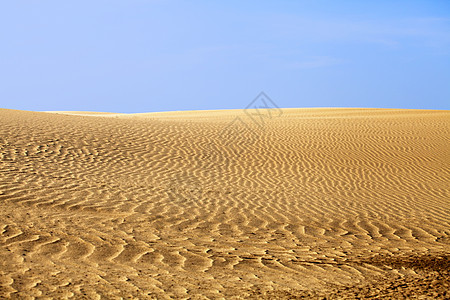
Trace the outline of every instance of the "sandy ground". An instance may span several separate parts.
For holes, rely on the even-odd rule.
[[[0,298],[65,298],[114,299],[122,297],[149,299],[182,298],[202,299],[207,298],[365,298],[449,298],[450,210],[450,111],[439,111],[367,109],[289,109],[265,111],[261,114],[241,110],[172,112],[128,115],[99,113],[67,112],[50,113],[17,111],[2,109],[0,113]]]

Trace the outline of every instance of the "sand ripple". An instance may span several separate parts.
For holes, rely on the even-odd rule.
[[[269,298],[322,297],[351,298],[376,296],[390,298],[423,295],[436,298],[449,298],[448,264],[450,249],[450,170],[449,165],[450,113],[446,111],[363,109],[285,109],[281,116],[266,120],[263,127],[247,124],[230,125],[236,117],[246,120],[242,111],[179,112],[127,115],[92,113],[40,113],[0,109],[0,297],[27,298],[46,296],[59,298],[82,297],[95,299],[121,297],[156,298]]]

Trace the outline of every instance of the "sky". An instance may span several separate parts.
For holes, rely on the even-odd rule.
[[[40,111],[92,111],[129,113],[183,110],[243,109],[263,90],[278,107],[363,107],[450,110],[450,0],[334,1],[255,0],[241,1],[103,0],[31,1],[0,1],[0,108]]]

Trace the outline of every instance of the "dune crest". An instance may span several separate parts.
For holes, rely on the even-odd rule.
[[[450,111],[382,109],[284,109],[280,116],[262,119],[260,124],[249,122],[249,116],[241,110],[172,112],[141,114],[118,114],[71,112],[45,113],[0,109],[0,297],[75,297],[202,298],[282,298],[331,296],[346,298],[370,296],[391,297],[422,295],[439,298],[449,297],[450,209],[450,115]]]

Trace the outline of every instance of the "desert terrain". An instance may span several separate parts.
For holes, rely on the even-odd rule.
[[[0,109],[0,298],[31,299],[61,298],[88,299],[187,299],[371,298],[450,299],[450,112],[428,110],[318,108],[312,109],[193,111],[138,114],[120,114],[77,112],[34,112]]]

